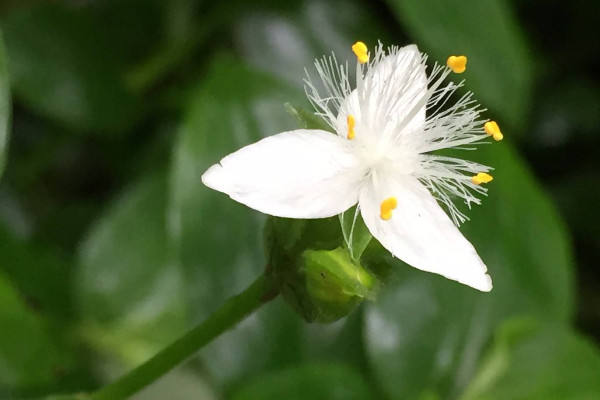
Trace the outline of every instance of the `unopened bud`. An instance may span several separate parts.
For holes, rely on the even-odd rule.
[[[346,316],[359,304],[365,299],[373,300],[379,285],[375,276],[351,259],[347,249],[338,248],[334,250],[321,250],[317,251],[307,250],[304,254],[304,273],[306,281],[307,293],[311,303],[309,313],[313,315],[313,320],[319,322],[332,322]]]
[[[272,274],[278,282],[278,289],[285,301],[307,321],[325,323],[332,322],[350,314],[355,307],[366,299],[373,300],[380,284],[374,275],[351,258],[348,249],[340,247],[343,240],[338,218],[314,220],[290,220],[272,217],[267,223],[265,244],[269,263],[268,273]]]

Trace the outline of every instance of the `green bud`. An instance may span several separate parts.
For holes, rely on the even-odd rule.
[[[357,260],[353,260],[348,249],[341,247],[344,242],[338,217],[328,219],[306,220],[294,220],[278,218],[270,218],[267,223],[265,234],[265,247],[268,260],[268,273],[272,274],[278,282],[279,290],[286,302],[307,321],[325,323],[332,322],[346,316],[365,299],[373,300],[379,284],[373,274],[361,266]]]
[[[379,286],[379,280],[359,263],[364,251],[371,242],[371,235],[359,214],[357,208],[353,207],[338,217],[308,220],[290,219],[270,217],[265,227],[264,241],[266,256],[268,261],[266,273],[273,275],[278,283],[278,289],[285,301],[308,321],[326,323],[335,321],[347,315],[365,299],[373,300]],[[286,104],[286,109],[299,123],[302,128],[331,130],[324,120],[301,108]]]
[[[331,322],[346,316],[359,304],[365,299],[373,300],[379,285],[374,275],[352,260],[347,250],[342,248],[338,248],[334,250],[307,250],[304,254],[304,270],[307,292],[311,302],[309,311],[317,322]]]

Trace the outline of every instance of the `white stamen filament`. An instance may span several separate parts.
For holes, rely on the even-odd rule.
[[[461,198],[468,207],[481,202],[475,195],[486,195],[486,188],[471,182],[473,174],[490,171],[488,167],[469,161],[427,154],[439,150],[450,148],[472,149],[471,145],[482,141],[488,137],[483,128],[484,121],[480,116],[483,111],[474,99],[471,92],[464,93],[454,105],[448,106],[450,97],[462,86],[464,81],[442,85],[452,70],[444,65],[434,65],[427,79],[425,91],[414,90],[423,78],[427,57],[413,58],[398,56],[392,58],[402,50],[394,45],[386,50],[380,42],[366,64],[356,63],[356,90],[351,88],[347,65],[340,65],[334,55],[320,59],[314,62],[327,96],[321,96],[316,86],[309,77],[305,80],[307,96],[317,111],[316,115],[323,117],[331,127],[344,137],[348,131],[340,128],[341,117],[346,121],[346,114],[352,114],[356,121],[356,135],[353,146],[361,146],[358,152],[368,167],[378,169],[389,160],[407,174],[414,175],[427,187],[437,200],[446,206],[454,223],[458,225],[468,219],[452,202],[455,197]],[[424,108],[428,116],[421,131],[409,135],[404,133],[412,122]],[[398,115],[398,110],[402,110],[402,115]],[[373,72],[377,67],[378,73]]]

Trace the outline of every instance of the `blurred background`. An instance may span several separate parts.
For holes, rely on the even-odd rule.
[[[505,140],[461,155],[496,167],[488,197],[462,228],[488,265],[496,287],[489,295],[411,268],[388,257],[371,262],[389,264],[394,272],[378,297],[334,325],[306,324],[278,298],[189,361],[137,395],[136,399],[461,399],[600,399],[600,212],[600,51],[600,3],[594,0],[551,1],[465,0],[298,0],[212,1],[190,0],[0,0],[0,27],[4,44],[0,50],[0,399],[17,399],[90,392],[136,366],[214,311],[227,297],[244,289],[263,269],[262,232],[265,217],[201,186],[199,177],[208,166],[241,146],[298,125],[282,106],[286,102],[309,109],[302,90],[305,66],[310,73],[314,59],[335,50],[340,60],[352,59],[351,44],[360,39],[372,47],[380,40],[386,45],[415,43],[435,61],[443,62],[450,53],[469,56],[466,84],[503,129]]]

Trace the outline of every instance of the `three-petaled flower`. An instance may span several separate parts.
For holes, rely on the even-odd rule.
[[[436,273],[483,291],[491,291],[492,285],[486,267],[471,244],[463,236],[456,226],[467,218],[454,204],[453,198],[461,198],[468,206],[481,203],[475,195],[487,192],[480,184],[491,182],[490,168],[473,162],[431,153],[442,149],[469,146],[490,136],[501,141],[502,135],[497,123],[480,119],[481,110],[469,92],[447,107],[447,100],[463,83],[441,85],[450,72],[461,73],[466,69],[466,56],[451,56],[445,66],[436,65],[427,77],[425,59],[415,45],[384,49],[380,43],[372,58],[363,42],[357,42],[352,48],[357,57],[355,86],[350,86],[348,68],[338,64],[334,56],[317,60],[315,64],[325,90],[323,96],[310,78],[306,81],[308,98],[336,134],[321,130],[301,129],[277,134],[245,147],[221,160],[202,175],[203,183],[254,209],[273,216],[307,219],[329,217],[342,213],[357,204],[366,225],[374,237],[395,256],[416,268]],[[439,205],[444,204],[449,215]]]

